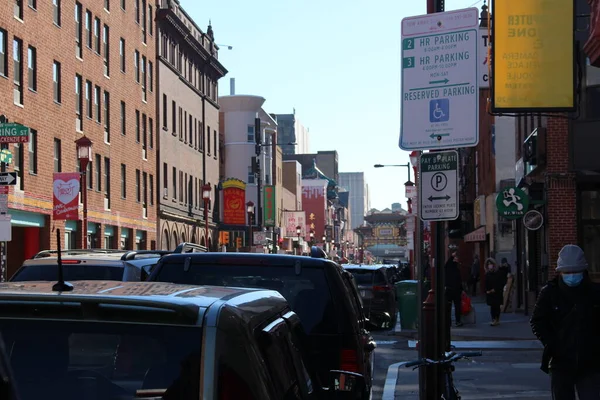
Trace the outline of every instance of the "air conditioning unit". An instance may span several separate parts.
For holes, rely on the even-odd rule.
[[[168,198],[168,188],[166,187],[164,188],[163,189],[163,198]]]
[[[143,210],[142,214],[144,219],[147,219],[148,217],[147,207],[145,206],[144,205],[142,212]]]
[[[142,149],[142,158],[145,160],[147,160],[147,151],[146,149]]]
[[[21,104],[21,94],[20,90],[19,90],[15,88],[13,91],[14,97],[13,95],[13,100],[15,104]]]
[[[108,131],[105,130],[104,133],[104,142],[106,143],[110,143],[109,135]]]
[[[81,132],[82,130],[82,122],[81,118],[77,118],[76,116],[76,131]]]
[[[106,210],[110,210],[110,199],[108,198],[104,198],[104,209]]]

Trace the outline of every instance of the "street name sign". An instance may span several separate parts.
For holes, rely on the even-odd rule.
[[[29,127],[20,124],[12,123],[2,123],[0,126],[0,143],[27,143],[29,140],[29,135],[30,131]]]
[[[458,166],[458,151],[452,150],[450,151],[422,153],[419,164],[420,168],[421,184],[419,207],[420,216],[423,221],[439,221],[454,220],[459,217],[459,205]]]
[[[399,147],[404,150],[444,149],[476,146],[479,140],[479,84],[480,76],[479,61],[479,15],[477,7],[459,10],[405,18],[402,21],[402,72],[401,127]]]
[[[15,185],[17,180],[17,173],[15,172],[0,172],[0,186],[11,185]]]

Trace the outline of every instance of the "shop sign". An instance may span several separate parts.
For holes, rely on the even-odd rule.
[[[508,219],[517,219],[523,217],[528,210],[529,204],[529,197],[524,191],[516,187],[508,187],[499,192],[496,198],[496,204],[499,216]]]
[[[223,194],[223,223],[227,225],[246,225],[246,214],[245,195],[246,183],[237,179],[231,178],[222,182]]]
[[[516,0],[493,1],[492,8],[493,23],[492,28],[493,45],[492,50],[492,112],[530,112],[553,111],[572,111],[575,107],[575,70],[574,53],[574,2],[561,0],[528,1]]]
[[[266,185],[264,188],[264,205],[263,209],[264,219],[264,227],[275,227],[276,217],[276,206],[275,185]]]

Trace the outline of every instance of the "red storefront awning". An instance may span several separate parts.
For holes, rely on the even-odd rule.
[[[471,232],[464,237],[464,242],[477,242],[486,241],[486,230],[485,226],[483,226]]]

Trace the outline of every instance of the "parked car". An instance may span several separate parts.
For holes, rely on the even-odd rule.
[[[363,312],[356,286],[351,275],[333,261],[323,258],[322,253],[312,249],[313,257],[269,254],[223,253],[174,254],[163,256],[148,280],[184,284],[264,288],[276,290],[286,298],[294,312],[298,314],[308,338],[307,350],[310,354],[310,367],[316,369],[319,382],[326,382],[329,378],[329,371],[339,369],[364,375],[366,383],[362,399],[369,399],[371,390],[373,354],[376,344],[367,329],[370,325]]]
[[[185,253],[197,251],[206,251],[205,247],[189,243],[182,243],[173,251],[151,250],[137,250],[133,251],[106,249],[83,249],[61,250],[64,276],[66,281],[86,280],[145,281],[160,258],[164,255],[174,253]],[[58,250],[45,250],[39,252],[31,260],[26,260],[9,280],[13,282],[28,281],[44,281],[55,280],[57,276]]]
[[[277,291],[223,287],[205,287],[149,282],[78,281],[72,283],[73,291],[58,291],[53,282],[0,283],[0,333],[5,339],[15,380],[22,400],[54,399],[81,400],[95,399],[116,400],[138,398],[176,400],[279,400],[283,399],[312,400],[326,392],[346,394],[348,398],[363,388],[364,378],[351,372],[331,371],[329,385],[324,388],[316,387],[303,359],[300,320]],[[339,385],[347,379],[354,380],[355,388],[344,393]]]
[[[381,265],[345,265],[344,268],[353,275],[357,283],[360,295],[367,317],[375,323],[384,328],[394,327],[397,316],[397,310],[396,301],[393,283],[388,277],[388,268]]]
[[[0,399],[13,400],[19,400],[19,396],[18,396],[11,370],[5,346],[1,336],[0,337]]]

